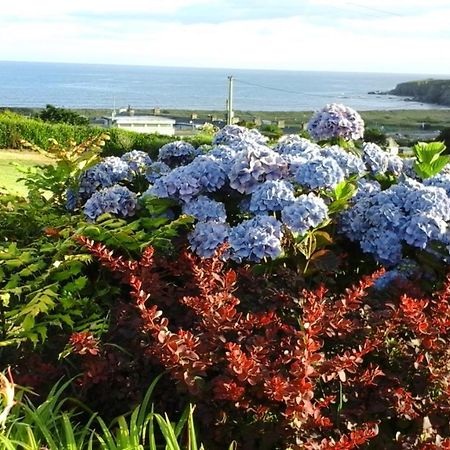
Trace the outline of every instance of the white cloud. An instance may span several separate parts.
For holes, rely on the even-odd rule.
[[[207,4],[214,0],[113,0],[42,0],[38,1],[30,0],[28,1],[20,0],[18,1],[10,1],[2,3],[0,9],[2,17],[13,16],[24,18],[45,18],[60,17],[78,13],[98,14],[115,13],[132,13],[137,15],[143,13],[174,14],[180,9],[196,5]]]
[[[178,23],[175,13],[173,20],[161,21],[145,19],[129,21],[111,18],[107,21],[85,20],[69,15],[84,8],[98,12],[107,2],[99,1],[91,5],[85,0],[74,2],[56,2],[49,0],[42,2],[41,16],[25,25],[0,18],[0,37],[2,44],[0,60],[56,61],[129,64],[222,67],[312,70],[377,71],[421,73],[450,73],[450,60],[442,58],[450,47],[450,35],[446,29],[450,19],[450,8],[439,11],[433,10],[412,17],[383,16],[371,21],[360,18],[339,18],[314,22],[307,16],[252,20],[232,20],[220,23]],[[200,4],[206,0],[167,0],[163,2],[134,0],[126,4],[128,12],[138,15],[138,11],[175,11],[188,5]],[[55,3],[54,14],[62,16],[60,20],[48,21],[45,12],[50,10]],[[366,0],[364,4],[381,6],[388,5],[387,0]],[[108,11],[119,12],[125,3],[111,2]],[[446,6],[444,1],[434,0],[437,5]],[[394,6],[407,4],[399,0]],[[313,0],[325,4],[328,0]],[[13,12],[14,6],[9,5],[8,10]]]

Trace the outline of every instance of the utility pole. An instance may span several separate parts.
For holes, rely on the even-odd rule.
[[[227,125],[232,125],[233,123],[233,119],[234,115],[233,110],[233,76],[228,76],[228,90],[227,111]]]

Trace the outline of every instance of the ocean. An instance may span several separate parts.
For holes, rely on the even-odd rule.
[[[389,91],[399,82],[428,78],[444,78],[439,76],[411,74],[357,73],[226,69],[184,68],[137,66],[47,63],[12,62],[0,62],[0,107],[43,107],[47,104],[69,108],[118,108],[129,106],[135,108],[147,108],[203,110],[224,110],[228,89],[228,76],[234,76],[234,109],[246,111],[305,111],[316,110],[328,103],[338,102],[360,110],[429,109],[438,106],[407,101],[398,97],[387,95],[369,95],[368,91]]]

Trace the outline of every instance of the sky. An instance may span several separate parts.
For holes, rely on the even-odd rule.
[[[0,61],[39,61],[198,67],[297,70],[316,70],[432,74],[450,75],[450,0],[357,0],[351,1],[323,0],[134,0],[14,0],[0,3]]]

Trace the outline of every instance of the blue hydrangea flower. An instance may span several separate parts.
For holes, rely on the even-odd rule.
[[[444,173],[440,172],[440,173],[423,181],[423,185],[430,186],[439,187],[445,190],[448,196],[450,196],[450,173]]]
[[[292,203],[295,199],[293,186],[288,182],[281,180],[269,180],[257,186],[251,196],[249,207],[248,210],[255,214],[264,214],[275,211],[281,211],[286,206]]]
[[[389,155],[388,159],[388,163],[386,171],[388,173],[390,173],[396,176],[400,176],[403,172],[403,162],[402,158],[396,155]]]
[[[287,163],[280,155],[269,148],[264,146],[255,146],[244,150],[238,153],[228,175],[231,187],[241,193],[249,194],[255,189],[258,184],[267,180],[274,180],[283,178],[287,173]]]
[[[137,203],[136,194],[135,194],[127,188],[123,186],[116,185],[101,190],[94,193],[90,199],[86,203],[84,207],[84,213],[88,218],[90,220],[94,221],[96,218],[105,213],[110,213],[122,217],[127,217],[132,216],[136,213]]]
[[[190,201],[193,197],[197,196],[201,191],[201,186],[198,178],[193,175],[185,165],[174,169],[166,175],[164,175],[154,181],[154,184],[146,191],[144,195],[151,195],[160,198],[169,198],[179,200],[186,202]]]
[[[415,247],[425,249],[431,240],[443,241],[447,241],[447,223],[439,217],[427,214],[413,215],[403,228],[403,236],[406,243]]]
[[[408,190],[406,194],[403,198],[404,204],[404,208],[412,214],[417,214],[426,213],[440,218],[445,221],[450,220],[450,200],[444,189],[439,187],[428,186],[413,180],[408,180],[404,183]]]
[[[307,157],[312,156],[317,156],[321,149],[321,147],[307,139],[301,137],[297,135],[287,135],[280,138],[277,144],[273,149],[275,151],[279,153],[284,156],[287,155]]]
[[[399,236],[395,231],[371,228],[363,237],[360,243],[361,248],[363,252],[373,254],[380,263],[390,266],[397,264],[402,259],[402,244]]]
[[[307,126],[308,131],[312,138],[318,141],[328,140],[336,138],[341,138],[347,140],[353,140],[362,139],[364,132],[364,122],[359,114],[354,110],[341,104],[337,104],[333,103],[326,106],[312,117]]]
[[[166,164],[172,168],[184,165],[190,162],[195,158],[196,154],[196,149],[191,144],[184,141],[175,141],[170,143],[166,144],[160,148],[158,157],[158,161],[162,162]]]
[[[335,188],[340,182],[344,181],[345,176],[343,171],[334,159],[325,157],[317,157],[309,160],[300,166],[295,176],[295,180],[301,185],[311,189],[324,188]]]
[[[269,140],[256,129],[249,129],[236,125],[227,125],[218,132],[215,135],[213,139],[213,145],[221,145],[219,144],[227,145],[238,151],[243,150],[250,146],[264,145]]]
[[[401,258],[401,248],[403,243],[419,248],[429,250],[430,241],[437,241],[445,244],[449,243],[450,199],[442,188],[425,185],[419,182],[407,178],[383,191],[376,189],[356,198],[352,207],[340,214],[339,225],[339,230],[351,240],[360,242],[361,248],[368,253],[372,253],[377,260],[389,266],[395,265]]]
[[[223,203],[210,199],[205,196],[200,196],[185,204],[184,203],[182,210],[184,214],[190,215],[194,217],[198,220],[202,222],[214,221],[221,222],[226,222],[227,217],[225,207]]]
[[[132,175],[129,165],[124,161],[117,157],[106,157],[103,161],[96,165],[91,167],[84,172],[80,179],[79,191],[79,195],[83,200],[89,197],[98,189],[112,186],[121,181],[130,180]]]
[[[198,222],[192,232],[188,234],[188,239],[192,249],[199,256],[206,258],[212,257],[219,246],[227,241],[229,233],[229,225],[221,222],[213,221],[209,221],[207,222]]]
[[[224,171],[224,172],[228,174],[234,162],[237,152],[237,151],[229,146],[223,145],[216,145],[208,152],[206,154],[207,157],[212,159],[221,165]]]
[[[302,235],[311,228],[316,227],[326,220],[328,219],[328,209],[323,199],[310,192],[308,195],[300,195],[291,205],[287,206],[282,210],[281,217],[283,223],[292,231]]]
[[[325,157],[331,158],[335,160],[344,173],[344,176],[347,178],[352,175],[364,176],[366,169],[365,164],[361,158],[343,149],[338,146],[333,146],[321,149],[321,154]]]
[[[232,260],[239,262],[246,260],[258,262],[265,258],[276,258],[282,253],[281,240],[282,236],[281,223],[273,217],[261,215],[249,220],[245,221],[231,229],[229,235],[229,244],[230,246],[229,253]]]
[[[215,192],[224,186],[227,180],[227,176],[221,164],[207,156],[200,156],[195,158],[193,162],[185,166],[185,173],[198,180],[198,183],[202,191],[211,192]]]
[[[366,214],[367,210],[372,206],[372,200],[370,194],[369,194],[355,202],[354,206],[344,211],[339,215],[338,224],[340,233],[344,234],[348,239],[354,242],[357,242],[362,240],[366,232],[370,229],[371,225]]]
[[[295,175],[302,166],[310,159],[314,157],[312,153],[310,154],[306,154],[305,157],[296,155],[286,154],[283,155],[283,158],[286,162],[288,166],[288,172],[286,178],[295,181]]]
[[[363,178],[358,180],[356,184],[358,189],[356,194],[352,198],[350,201],[354,204],[361,200],[364,197],[370,196],[381,191],[381,186],[379,182],[374,180],[368,180]]]
[[[379,174],[383,174],[387,171],[389,162],[389,154],[380,148],[377,144],[371,143],[365,143],[363,146],[363,153],[362,158],[368,169],[372,173],[376,175]]]
[[[145,174],[146,179],[151,183],[155,183],[156,180],[160,178],[164,175],[166,175],[172,170],[166,163],[156,161],[149,165]]]
[[[121,160],[127,163],[130,169],[136,174],[142,175],[146,173],[147,169],[152,163],[150,156],[145,152],[137,150],[133,150],[126,153],[121,156]]]

